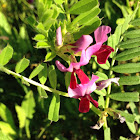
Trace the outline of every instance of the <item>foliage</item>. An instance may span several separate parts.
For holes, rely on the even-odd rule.
[[[17,0],[9,1],[2,0],[0,10],[0,78],[1,83],[0,92],[1,96],[0,105],[0,138],[5,140],[20,139],[70,139],[74,140],[79,139],[103,139],[108,140],[112,138],[121,140],[140,136],[139,94],[140,90],[139,86],[140,82],[140,78],[139,74],[140,70],[140,40],[140,13],[139,2],[131,0],[121,1],[109,0],[105,1],[91,0],[70,0],[36,0],[31,4],[24,0]],[[91,110],[85,114],[78,112],[78,100],[69,98],[67,91],[70,84],[71,72],[63,73],[58,70],[55,64],[55,60],[61,60],[66,65],[70,65],[72,59],[70,56],[75,55],[70,45],[74,43],[83,35],[92,34],[101,24],[101,22],[113,28],[106,44],[112,47],[115,51],[111,53],[110,57],[105,64],[99,64],[96,57],[92,57],[88,65],[82,67],[82,70],[90,77],[92,72],[99,77],[98,81],[105,80],[116,77],[120,77],[119,86],[114,85],[116,84],[109,85],[106,89],[96,90],[91,95],[99,102],[99,107],[97,108],[91,104],[90,106]],[[56,30],[61,26],[62,35],[62,44],[57,47]],[[117,119],[123,120],[125,117],[125,122],[121,125]],[[119,128],[123,128],[121,133]],[[98,131],[90,128],[96,128],[95,126]],[[102,131],[102,125],[104,132]]]

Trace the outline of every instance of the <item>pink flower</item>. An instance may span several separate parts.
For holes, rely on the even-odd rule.
[[[97,62],[100,64],[105,64],[107,60],[111,53],[112,52],[114,52],[114,49],[109,46],[105,45],[102,44],[107,41],[108,37],[107,34],[111,32],[111,28],[108,26],[103,26],[105,25],[98,27],[94,32],[94,33],[96,44],[101,45],[99,50],[99,45],[97,49],[96,46],[93,45],[89,47],[88,47],[93,41],[92,37],[89,35],[85,35],[81,36],[81,38],[76,41],[77,42],[71,45],[76,46],[78,47],[76,48],[71,49],[75,51],[75,53],[76,53],[83,50],[86,50],[86,55],[89,60],[87,61],[89,61],[92,55],[98,56],[97,57]],[[90,52],[90,56],[89,54]]]
[[[63,45],[62,44],[62,36],[61,27],[58,27],[56,31],[56,40],[57,46]]]
[[[80,69],[77,70],[74,70],[71,75],[70,86],[68,88],[68,95],[72,98],[77,98],[75,99],[79,98],[81,99],[79,105],[79,112],[85,113],[89,111],[90,107],[90,102],[92,102],[96,108],[97,106],[98,108],[98,102],[94,100],[93,99],[90,95],[90,93],[92,93],[96,88],[96,86],[95,81],[100,77],[93,75],[92,76],[91,82],[85,73]],[[75,73],[76,73],[81,82],[81,84],[77,84],[76,78],[74,74]]]
[[[79,39],[73,44],[70,45],[75,46],[76,46],[76,48],[72,48],[72,51],[73,49],[75,54],[80,51],[84,50],[93,42],[93,38],[89,35],[83,35],[79,38],[81,39]]]
[[[90,60],[92,55],[96,55],[97,57],[97,61],[99,64],[103,64],[106,63],[107,60],[110,54],[110,53],[114,51],[114,49],[109,46],[105,45],[101,45],[106,41],[107,41],[107,35],[111,30],[112,29],[108,26],[102,26],[98,28],[97,28],[94,33],[95,38],[96,42],[96,44],[89,47],[88,47],[93,41],[92,37],[89,35],[82,35],[80,39],[76,41],[76,43],[70,45],[77,46],[77,48],[72,48],[75,52],[76,53],[80,51],[82,52],[81,55],[80,61],[76,63],[72,62],[69,67],[70,68],[67,68],[62,64],[58,61],[56,61],[56,65],[60,71],[65,72],[67,71],[72,72],[74,68],[75,69],[80,69],[80,67],[89,63],[89,59]],[[62,44],[62,39],[61,28],[60,26],[57,30],[57,34],[56,36],[57,40],[57,44],[60,45]]]
[[[107,60],[110,55],[111,52],[114,52],[114,49],[109,46],[105,45],[100,46],[102,47],[96,52],[92,54],[97,56],[97,62],[100,64],[105,64]],[[101,26],[95,30],[94,34],[96,43],[102,43],[102,44],[107,41],[108,37],[107,34],[111,32],[111,28],[108,26],[103,26],[105,25]]]
[[[100,43],[96,43],[98,44],[93,45],[86,50],[87,51],[83,50],[82,51],[80,61],[75,63],[76,62],[71,62],[70,66],[67,68],[57,60],[55,63],[57,67],[60,71],[65,72],[70,71],[68,72],[73,72],[74,69],[78,70],[79,68],[80,70],[80,67],[88,64],[91,57],[93,53],[99,50],[102,44]]]
[[[117,84],[119,87],[119,83],[118,82],[120,78],[116,77],[118,78],[112,78],[98,82],[96,83],[97,87],[97,90],[102,90],[102,89],[107,87],[113,82]]]
[[[103,26],[98,27],[94,32],[95,39],[96,43],[101,42],[102,42],[102,44],[107,41],[108,37],[107,34],[111,32],[111,28],[108,26],[103,25]]]

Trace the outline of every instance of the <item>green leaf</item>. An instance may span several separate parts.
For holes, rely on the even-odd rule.
[[[127,115],[127,117],[125,115],[124,117],[126,117],[125,119],[126,119],[126,120],[125,120],[127,125],[130,131],[134,134],[136,133],[136,129],[134,124],[135,118],[135,117],[136,116],[132,115],[133,116],[133,120],[131,116],[131,120],[130,122],[130,117],[129,120],[127,119],[129,117]],[[125,112],[126,113],[128,114],[128,111],[126,109]],[[132,114],[129,115],[130,116]]]
[[[37,4],[37,14],[39,18],[40,20],[43,15],[45,11],[45,6],[43,2],[39,1]]]
[[[49,120],[57,122],[59,120],[59,116],[60,102],[60,98],[59,94],[53,94],[53,96],[49,109],[48,118]]]
[[[24,109],[16,104],[15,107],[17,114],[19,122],[19,128],[23,128],[25,125],[26,115]]]
[[[43,41],[39,41],[38,43],[37,41],[35,48],[40,49],[44,48],[48,48],[52,46],[48,45],[48,43]]]
[[[29,79],[31,79],[38,75],[43,69],[45,67],[43,65],[39,64],[32,72],[29,77]]]
[[[129,60],[135,57],[140,56],[140,48],[138,47],[139,48],[134,48],[127,50],[124,51],[120,53],[116,56],[116,60],[120,61],[124,61]]]
[[[136,30],[129,31],[124,34],[124,37],[131,38],[136,38],[140,37],[140,29],[136,29]]]
[[[49,70],[48,75],[51,86],[55,89],[56,89],[57,83],[57,77],[54,65],[50,65],[49,68]]]
[[[96,75],[100,78],[95,82],[99,81],[106,80],[108,79],[108,76],[104,73],[98,71],[94,74]]]
[[[1,20],[0,25],[0,33],[5,36],[7,36],[11,34],[11,28],[7,20],[5,15],[1,12],[0,13],[0,22]]]
[[[123,42],[122,41],[119,45],[119,48],[126,48],[124,49],[134,48],[140,46],[140,38],[136,38],[134,39],[127,40]]]
[[[119,140],[129,140],[127,138],[121,136],[120,135]]]
[[[56,20],[54,19],[48,19],[48,20],[43,23],[43,24],[45,28],[45,30],[49,30],[51,26],[55,23]]]
[[[17,64],[15,68],[16,73],[20,73],[24,71],[29,65],[30,61],[28,59],[24,58],[20,60]]]
[[[40,97],[44,98],[48,98],[48,96],[46,92],[43,88],[39,87],[37,87]]]
[[[45,62],[51,61],[56,57],[56,53],[52,52],[48,52],[46,56],[45,57]]]
[[[0,133],[0,139],[3,140],[12,140],[9,136],[4,134],[4,132],[3,134],[1,130]]]
[[[90,34],[90,33],[94,32],[94,30],[98,28],[101,23],[101,20],[97,17],[95,17],[91,23],[93,24],[87,23],[89,24],[85,23],[88,25],[82,26],[82,27],[78,32],[74,33],[74,37],[75,39],[79,39],[83,34],[86,35]]]
[[[45,36],[41,34],[37,34],[33,39],[37,41],[44,41],[45,40]]]
[[[140,123],[140,116],[136,105],[132,102],[130,102],[129,105],[132,112],[135,116],[135,122],[136,120],[139,125]]]
[[[132,14],[133,15],[130,15],[126,16],[125,20],[122,26],[122,34],[127,30],[130,22],[134,17],[139,7],[138,4],[137,6]]]
[[[108,46],[112,47],[115,51],[116,46],[118,44],[117,40],[118,41],[117,35],[115,34],[111,35],[108,39]],[[110,55],[111,58],[114,56],[115,52],[116,51],[112,52]]]
[[[60,13],[64,13],[64,12],[61,6],[59,5],[52,4],[54,5],[52,5],[53,11],[52,19],[53,17],[53,19],[57,19],[57,17],[58,17]]]
[[[117,112],[119,112],[121,116],[125,117],[125,120],[128,122],[133,123],[135,120],[135,116],[127,112],[127,110],[123,111],[117,110]]]
[[[104,97],[101,95],[98,100],[99,106],[102,106],[103,109],[105,106],[105,104]]]
[[[7,45],[2,51],[0,54],[0,63],[1,65],[5,65],[9,62],[12,57],[13,53],[13,48],[9,45]]]
[[[97,58],[95,56],[95,60],[98,65],[102,68],[108,70],[110,68],[110,64],[108,60],[107,60],[105,64],[100,64],[97,62]]]
[[[43,70],[40,71],[38,75],[39,80],[42,85],[44,85],[47,79],[47,64],[43,63],[41,64],[44,66]]]
[[[122,31],[121,29],[122,33],[123,34],[128,28],[129,23],[131,20],[131,16],[129,14],[125,19],[124,23],[122,25]]]
[[[17,134],[16,130],[12,128],[10,124],[5,122],[0,121],[0,128],[3,133],[7,135],[16,136]]]
[[[44,30],[44,27],[42,23],[40,21],[36,27],[38,30]]]
[[[36,19],[35,21],[34,17],[30,16],[26,18],[25,21],[26,22],[31,26],[34,27],[36,23]]]
[[[137,92],[127,92],[123,93],[116,93],[110,94],[110,96],[109,97],[114,100],[126,102],[130,102],[130,101],[134,102],[138,102],[139,100],[139,93]]]
[[[70,14],[80,14],[86,12],[90,10],[98,4],[98,1],[96,0],[85,0],[87,1],[83,0],[81,0],[79,1],[72,6],[69,11]]]
[[[27,93],[29,94],[27,94],[22,102],[22,106],[21,104],[22,109],[24,109],[25,113],[27,118],[32,119],[33,117],[33,115],[35,111],[35,101],[33,96],[33,92],[31,91],[29,92]]]
[[[62,4],[64,1],[65,0],[54,0],[56,4]]]
[[[65,75],[65,82],[66,88],[67,90],[70,84],[71,74],[71,72],[67,72]]]
[[[127,122],[126,120],[126,123],[130,131],[134,134],[136,133],[136,130],[134,122]]]
[[[53,4],[52,3],[51,9],[52,7],[54,11],[53,12],[52,18],[55,19],[57,18],[60,13],[65,13],[65,11],[63,7],[59,5]],[[56,13],[56,11],[57,11],[57,12]]]
[[[130,22],[130,24],[136,26],[140,26],[140,18],[138,18]]]
[[[107,93],[105,89],[101,89],[103,90],[94,90],[95,93],[102,96],[106,96]]]
[[[138,115],[139,113],[137,108],[135,104],[136,103],[130,102],[129,105],[132,112],[134,114]]]
[[[47,9],[43,14],[43,15],[40,20],[40,22],[41,20],[43,24],[44,23],[52,17],[53,13],[53,9]]]
[[[121,36],[122,25],[118,25],[115,30],[114,34],[117,36],[115,36],[116,40],[115,38],[116,41],[116,44],[118,44],[120,40]]]
[[[140,77],[138,76],[122,76],[124,77],[120,77],[119,82],[120,85],[135,85],[140,84]]]
[[[140,72],[140,63],[126,63],[128,64],[124,64],[118,65],[112,68],[112,70],[118,73],[133,73]]]
[[[104,140],[111,140],[110,128],[108,126],[106,129],[105,127],[104,134]]]
[[[45,1],[48,9],[51,7],[53,1],[52,0],[49,0]]]
[[[11,111],[6,107],[7,106],[2,103],[0,103],[0,117],[6,122],[13,128],[15,129],[15,125],[12,115]]]
[[[80,25],[84,24],[89,21],[92,20],[93,20],[93,18],[99,14],[100,10],[98,7],[94,7],[94,8],[87,12],[83,13],[78,16],[73,20],[72,24],[77,24],[77,22],[79,26]]]

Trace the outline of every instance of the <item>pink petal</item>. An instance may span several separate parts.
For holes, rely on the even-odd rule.
[[[88,100],[92,102],[97,109],[98,106],[98,102],[95,100],[89,95],[87,95]]]
[[[84,84],[85,85],[81,84],[78,84],[75,89],[70,88],[70,85],[68,88],[68,93],[69,97],[73,98],[77,98],[75,99],[85,96],[87,88],[88,87]]]
[[[86,84],[87,86],[86,94],[89,94],[93,92],[96,88],[96,86],[95,81],[99,79],[99,77],[95,75],[92,75],[92,77],[91,81],[90,81]]]
[[[101,42],[103,43],[107,41],[108,37],[107,34],[111,32],[111,28],[108,26],[103,26],[105,25],[99,27],[94,31],[94,35],[95,37],[96,43]]]
[[[91,46],[87,48],[85,57],[87,57],[83,59],[87,59],[89,61],[92,55],[94,54],[101,48],[102,44],[101,41],[100,43],[96,43],[96,44]],[[82,55],[81,56],[82,58]]]
[[[93,92],[96,88],[96,86],[95,82],[99,77],[95,75],[92,75],[92,80],[90,81],[86,84],[77,84],[76,88],[72,89],[69,85],[68,90],[68,95],[72,98],[79,98],[84,97],[84,96],[89,94]]]
[[[63,45],[62,44],[62,38],[61,27],[58,27],[56,31],[56,38],[57,46]]]
[[[100,49],[92,55],[96,55],[97,57],[97,62],[100,64],[105,64],[107,60],[111,53],[112,52],[114,52],[114,49],[109,46],[105,45],[102,45]]]
[[[79,104],[79,112],[84,113],[85,113],[89,112],[90,106],[90,101],[86,98],[88,97],[82,97]]]
[[[75,52],[76,53],[80,51],[84,50],[93,42],[93,38],[89,35],[82,35],[81,38],[76,41],[77,42],[71,45],[76,46],[77,46],[77,48],[73,48],[73,49]]]
[[[86,52],[87,51],[83,50],[82,51],[79,64],[81,66],[87,65],[88,64],[90,59],[86,56]]]
[[[109,78],[111,79],[104,80],[97,83],[96,84],[97,86],[97,90],[102,90],[102,89],[107,87],[113,82],[117,84],[119,87],[119,83],[118,82],[120,78]]]
[[[73,65],[72,64],[68,67],[70,68],[66,68],[62,63],[61,65],[60,61],[56,60],[56,62],[55,63],[58,69],[63,72],[68,72],[66,71],[72,72],[73,70]]]
[[[70,88],[72,89],[76,88],[77,84],[76,78],[74,74],[74,72],[72,72],[70,82]]]
[[[75,71],[78,76],[79,80],[80,78],[81,84],[85,84],[89,82],[89,78],[88,77],[81,69],[79,69]]]

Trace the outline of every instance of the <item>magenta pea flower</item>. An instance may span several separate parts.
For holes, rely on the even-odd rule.
[[[102,47],[96,52],[92,54],[97,56],[97,62],[100,64],[105,64],[107,60],[111,53],[112,52],[114,52],[114,49],[109,46],[105,45],[100,46]],[[100,43],[99,42],[103,44],[103,43],[107,41],[108,37],[107,34],[111,32],[111,28],[108,26],[104,26],[104,25],[99,27],[95,30],[94,34],[96,43]]]
[[[68,72],[73,72],[74,69],[78,70],[79,68],[80,70],[80,67],[88,64],[90,59],[92,55],[92,53],[93,53],[97,52],[100,48],[102,44],[100,43],[96,43],[98,44],[93,45],[85,51],[86,50],[82,50],[81,57],[80,56],[80,61],[78,62],[71,62],[69,67],[67,68],[57,60],[56,61],[55,63],[57,67],[60,71],[65,72],[70,71]]]
[[[79,52],[80,51],[85,50],[88,46],[89,48],[89,45],[93,42],[93,38],[89,35],[83,35],[79,38],[81,39],[79,39],[73,44],[70,45],[74,46],[76,47],[71,49],[75,51],[74,52],[75,54]]]
[[[105,25],[98,27],[94,32],[94,33],[96,44],[101,44],[100,49],[97,49],[95,52],[95,46],[93,45],[89,47],[88,47],[93,41],[92,37],[89,35],[85,35],[81,36],[81,38],[76,41],[76,43],[70,45],[76,46],[78,47],[71,49],[75,51],[75,53],[80,52],[78,51],[86,50],[87,54],[86,55],[90,54],[91,55],[87,56],[89,60],[90,60],[91,56],[93,55],[97,56],[97,62],[100,64],[105,64],[107,60],[111,53],[112,52],[114,52],[114,49],[112,47],[105,45],[102,44],[107,41],[108,37],[107,34],[111,32],[111,28],[108,26],[103,26]]]
[[[97,106],[98,108],[98,102],[93,99],[90,95],[90,93],[91,93],[96,89],[96,85],[95,82],[99,77],[95,75],[92,75],[92,77],[91,82],[89,79],[87,75],[80,69],[76,70],[74,70],[71,75],[70,86],[68,88],[68,93],[69,97],[78,99],[79,98],[81,99],[79,105],[79,112],[85,113],[89,111],[90,107],[90,102],[92,102],[96,108]],[[73,74],[76,73],[81,82],[81,84],[77,84],[76,78],[77,77]]]

